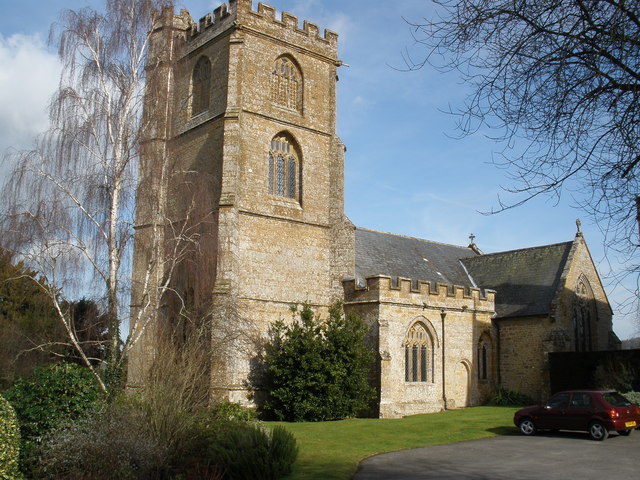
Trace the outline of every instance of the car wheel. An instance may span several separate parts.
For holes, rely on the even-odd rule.
[[[532,419],[530,418],[525,418],[520,421],[519,426],[520,432],[525,435],[530,436],[535,434],[537,429]]]
[[[620,435],[625,436],[629,436],[631,433],[633,429],[628,429],[624,430],[619,430],[616,432]]]
[[[608,436],[608,431],[604,425],[601,422],[595,421],[590,424],[589,429],[589,433],[592,439],[599,441],[605,440]]]

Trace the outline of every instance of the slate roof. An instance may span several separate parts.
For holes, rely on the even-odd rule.
[[[459,259],[478,255],[472,248],[443,244],[415,238],[357,228],[355,237],[356,241],[356,276],[360,278],[377,275],[386,275],[395,278],[400,277],[430,282],[434,285],[440,283],[470,287],[474,286]]]
[[[463,261],[471,276],[477,284],[497,291],[496,298],[496,310],[499,317],[510,317],[548,314],[550,310],[552,301],[556,292],[572,246],[573,241],[550,245],[484,255],[473,258],[465,258]]]
[[[548,314],[573,242],[481,255],[471,248],[438,243],[420,239],[365,229],[356,228],[356,277],[361,278],[377,275],[386,275],[395,278],[400,277],[445,284],[496,290],[496,311],[499,318]]]

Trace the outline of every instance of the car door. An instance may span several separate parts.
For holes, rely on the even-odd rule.
[[[563,392],[555,395],[546,403],[543,410],[540,414],[537,424],[539,429],[567,429],[565,416],[570,397],[570,393]]]
[[[586,392],[574,392],[565,413],[565,419],[566,429],[573,430],[580,430],[584,431],[588,429],[589,421],[593,414],[594,410],[593,401],[590,394]]]

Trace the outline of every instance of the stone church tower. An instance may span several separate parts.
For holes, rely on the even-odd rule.
[[[195,24],[186,10],[176,16],[171,8],[163,10],[155,27],[150,48],[136,226],[132,315],[139,320],[130,333],[143,336],[130,356],[129,377],[131,383],[139,382],[153,355],[160,322],[175,323],[197,318],[212,326],[212,396],[246,403],[254,341],[265,334],[269,324],[278,319],[289,319],[291,306],[305,302],[322,310],[343,295],[341,279],[353,271],[354,228],[344,215],[343,180],[343,146],[336,133],[337,34],[327,30],[321,35],[317,26],[305,21],[300,29],[298,18],[287,13],[276,19],[275,8],[262,4],[253,12],[251,0],[231,0]]]

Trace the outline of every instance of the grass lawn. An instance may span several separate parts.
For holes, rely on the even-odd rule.
[[[295,435],[299,446],[299,456],[294,466],[294,472],[286,479],[348,480],[355,473],[358,463],[365,458],[381,453],[425,446],[458,442],[495,436],[515,432],[515,428],[512,422],[513,415],[517,408],[503,407],[476,407],[467,409],[446,411],[439,413],[418,415],[397,419],[354,419],[330,422],[288,423],[277,423],[284,426]]]

